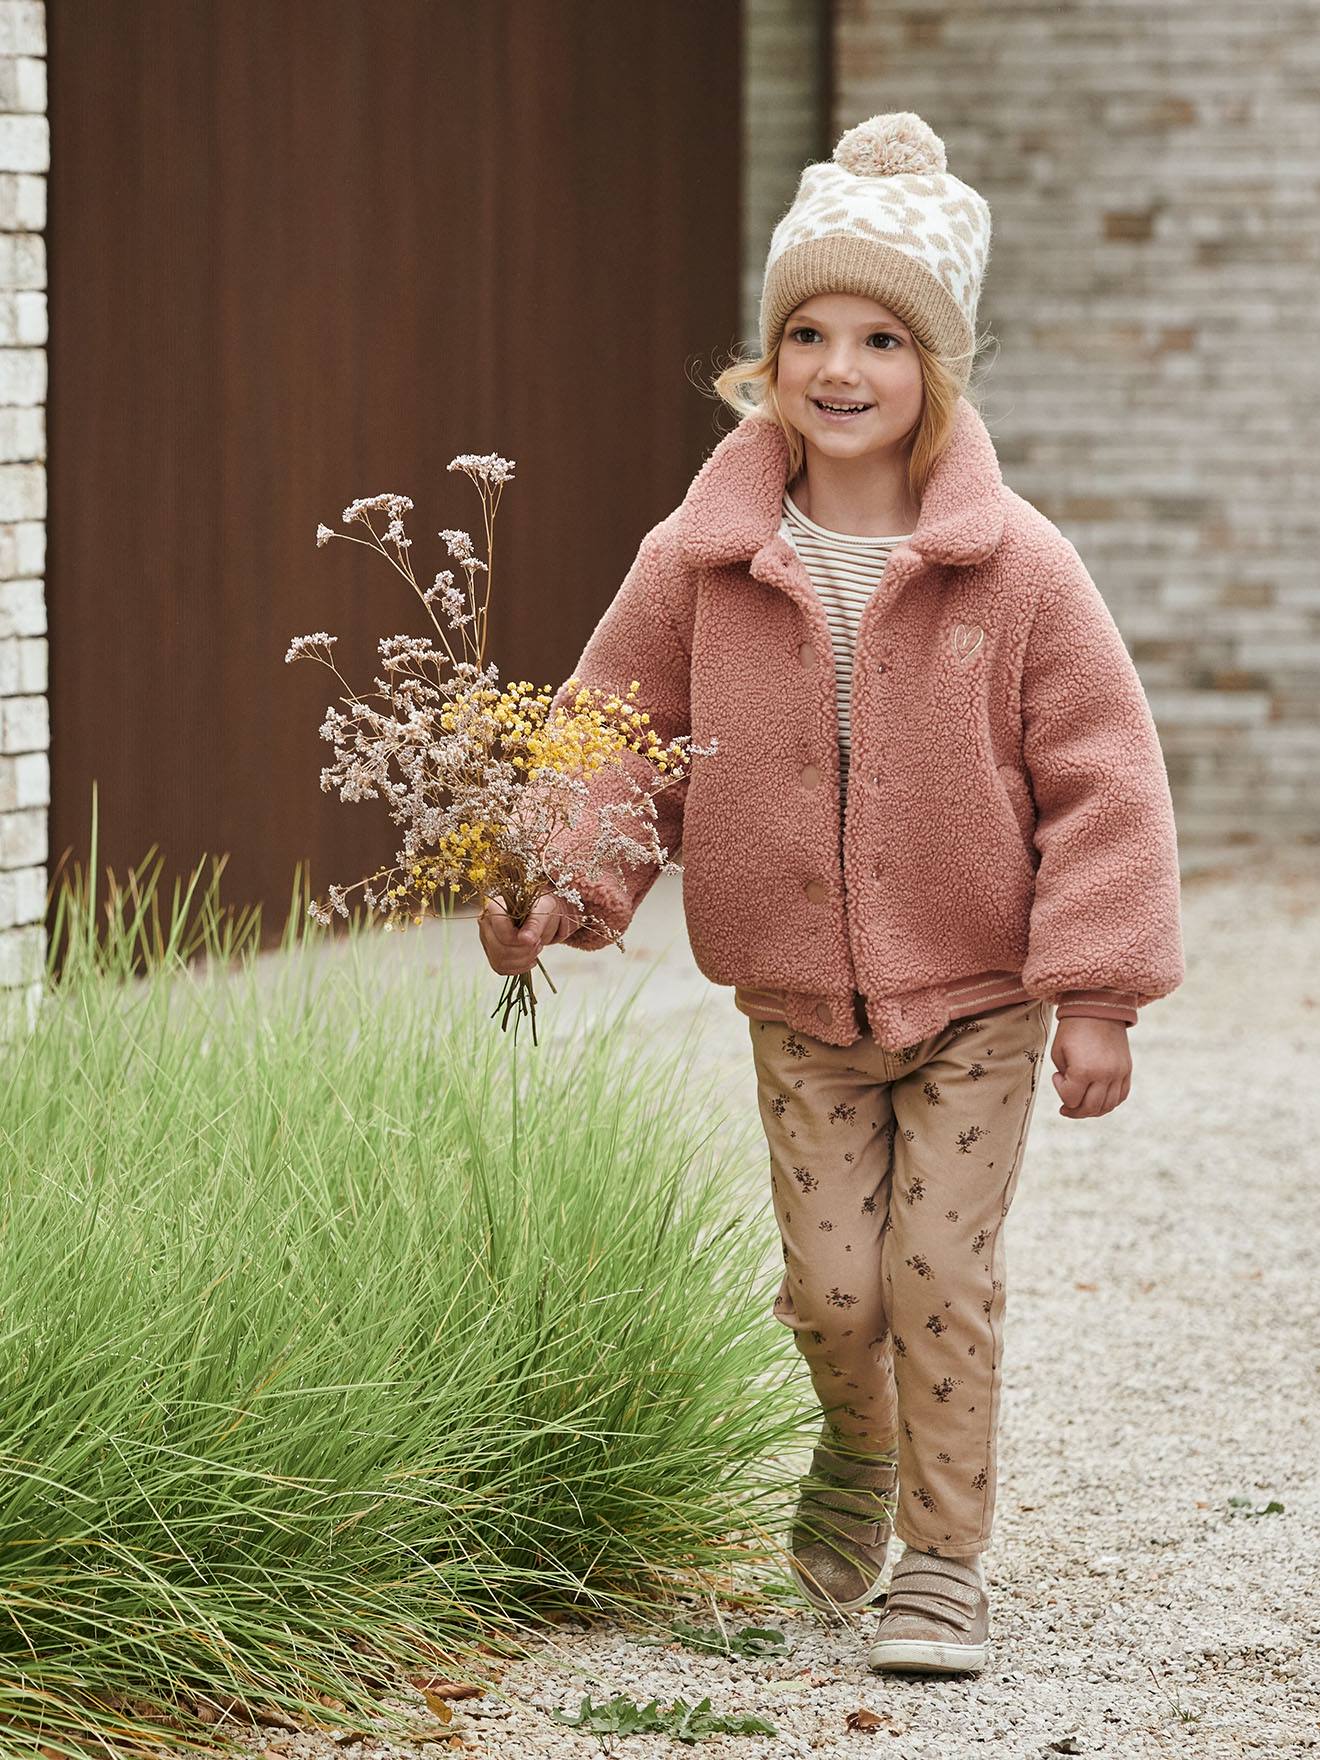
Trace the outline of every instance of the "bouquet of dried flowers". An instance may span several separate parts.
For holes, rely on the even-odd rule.
[[[572,903],[586,925],[623,949],[623,939],[586,909],[578,883],[598,880],[606,864],[656,864],[662,872],[680,869],[657,840],[654,795],[684,779],[692,754],[714,753],[683,735],[663,744],[635,698],[641,683],[633,679],[622,696],[584,687],[575,675],[557,691],[521,680],[499,688],[497,666],[485,660],[495,521],[502,487],[513,478],[513,463],[494,454],[455,457],[447,468],[467,475],[482,495],[486,560],[479,559],[465,530],[438,533],[466,577],[463,589],[446,568],[423,590],[413,572],[403,517],[414,505],[405,495],[385,494],[353,501],[341,514],[344,525],[361,524],[369,537],[317,527],[317,546],[337,537],[374,547],[396,568],[420,599],[438,636],[390,635],[377,643],[383,675],[365,697],[351,691],[329,651],[338,638],[324,632],[292,638],[285,662],[313,657],[331,670],[347,693],[327,710],[319,734],[334,745],[335,761],[321,770],[321,788],[347,801],[383,798],[403,835],[394,863],[359,882],[367,908],[385,917],[385,930],[445,914],[455,905],[498,895],[513,924],[521,927],[537,898],[548,890]],[[565,870],[554,842],[577,826],[590,801],[588,778],[607,768],[628,786],[624,799],[609,799],[596,810],[596,835],[584,855],[578,839],[572,872]],[[507,977],[496,1010],[503,1028],[529,1014],[536,1044],[535,993],[531,972]],[[314,899],[308,908],[317,921],[329,926],[333,909],[347,918],[350,887],[329,886],[328,906]],[[645,759],[643,783],[621,761],[631,751]],[[485,577],[478,604],[477,574]]]

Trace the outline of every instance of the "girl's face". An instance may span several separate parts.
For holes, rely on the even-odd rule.
[[[814,294],[793,310],[785,325],[777,359],[777,396],[784,417],[798,428],[808,445],[833,458],[860,458],[873,453],[894,453],[910,440],[919,421],[923,399],[923,381],[918,355],[908,327],[887,308],[868,297],[842,293]],[[821,403],[866,405],[860,414],[834,417],[820,407]]]

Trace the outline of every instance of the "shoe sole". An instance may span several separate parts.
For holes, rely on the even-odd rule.
[[[820,1590],[808,1582],[800,1573],[794,1560],[789,1566],[789,1572],[795,1584],[807,1600],[817,1609],[826,1612],[850,1612],[860,1610],[870,1605],[880,1594],[880,1577],[878,1576],[869,1588],[860,1596],[848,1601],[837,1601],[832,1598],[822,1600]]]
[[[989,1642],[976,1645],[959,1645],[932,1641],[891,1639],[876,1641],[869,1653],[869,1665],[876,1670],[900,1670],[924,1673],[949,1673],[978,1672],[985,1667],[989,1656]]]

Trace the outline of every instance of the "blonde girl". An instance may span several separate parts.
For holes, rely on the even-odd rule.
[[[582,654],[574,679],[616,693],[636,677],[658,735],[718,744],[658,799],[660,842],[683,853],[685,918],[696,963],[747,1018],[785,1268],[773,1314],[795,1333],[824,1417],[792,1532],[792,1573],[811,1604],[836,1612],[884,1604],[869,1658],[874,1669],[975,1672],[988,1661],[989,1602],[982,1562],[994,1514],[1006,1272],[1002,1229],[1018,1180],[1047,1044],[1063,1117],[1098,1118],[1128,1098],[1137,1012],[1183,979],[1176,834],[1165,768],[1146,698],[1120,634],[1075,548],[1042,513],[1004,484],[991,438],[967,392],[991,218],[983,197],[948,172],[943,144],[916,114],[874,116],[844,134],[828,163],[809,165],[770,243],[761,305],[759,357],[728,366],[715,387],[741,419],[705,460],[680,505],[651,530]],[[590,951],[624,928],[657,874],[653,867],[580,886],[586,913],[548,895],[518,934],[493,900],[481,915],[481,941],[497,972],[528,971],[549,941]],[[602,780],[577,831],[584,851],[612,787]],[[905,1543],[881,1592],[892,1536]]]

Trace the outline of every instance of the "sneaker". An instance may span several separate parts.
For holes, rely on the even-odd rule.
[[[979,1563],[970,1565],[907,1548],[894,1567],[884,1608],[868,1658],[872,1669],[944,1674],[979,1672],[988,1661],[988,1597]]]
[[[792,1531],[790,1575],[811,1605],[830,1612],[852,1612],[874,1600],[886,1562],[896,1502],[897,1453],[863,1453],[834,1438],[827,1424],[813,1453],[810,1470],[800,1481],[801,1493]]]

